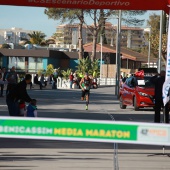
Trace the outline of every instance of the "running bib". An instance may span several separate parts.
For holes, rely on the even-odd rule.
[[[85,90],[89,90],[91,88],[89,86],[85,86],[84,88]]]

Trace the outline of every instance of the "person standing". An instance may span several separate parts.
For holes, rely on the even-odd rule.
[[[86,110],[88,110],[89,99],[90,93],[90,88],[92,84],[92,82],[88,75],[88,73],[85,73],[84,79],[83,77],[80,82],[80,86],[82,90],[81,100],[83,101],[85,97],[86,101]]]
[[[20,116],[19,101],[22,100],[24,102],[28,102],[28,104],[31,100],[30,96],[27,93],[26,86],[31,82],[32,76],[30,74],[26,74],[25,79],[20,82],[17,84],[16,85],[13,89],[9,91],[6,98],[6,102],[8,107],[9,115],[12,116]]]
[[[73,72],[71,72],[69,77],[70,81],[70,89],[72,89],[73,82],[74,76],[73,77]]]
[[[163,107],[162,89],[163,85],[165,81],[165,71],[161,71],[160,74],[161,75],[156,75],[151,78],[150,80],[155,86],[155,104],[154,111],[155,109],[154,122],[156,123],[160,123],[161,119],[160,114],[161,110]],[[168,103],[165,107],[165,123],[169,123],[169,116]]]
[[[45,86],[46,87],[47,86],[47,82],[44,76],[44,74],[42,74],[40,78],[40,80],[41,84]]]
[[[40,86],[40,90],[42,90],[42,84],[38,79],[38,74],[36,74],[36,76],[34,78],[34,84],[38,84]]]
[[[1,76],[2,84],[0,84],[1,88],[1,90],[0,97],[4,97],[3,94],[4,86],[6,73],[5,67],[3,67],[1,71],[1,74],[2,78]]]
[[[10,72],[7,73],[6,78],[8,83],[6,93],[7,95],[11,89],[12,90],[16,85],[18,81],[17,72],[16,74],[15,67],[13,66],[10,71]]]

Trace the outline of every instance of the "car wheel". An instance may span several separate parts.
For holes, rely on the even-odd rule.
[[[120,103],[120,108],[122,109],[126,109],[126,105],[123,105],[123,102],[122,97],[121,95],[119,99]]]
[[[137,105],[136,97],[134,97],[134,110],[137,111],[139,110],[139,107]]]

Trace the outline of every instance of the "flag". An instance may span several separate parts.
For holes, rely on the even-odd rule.
[[[163,97],[163,103],[165,107],[166,104],[169,100],[169,96],[170,82],[170,77],[168,77],[165,81],[163,85],[162,91]]]
[[[162,90],[164,107],[169,100],[169,96],[170,82],[170,16],[169,19],[168,34],[167,49],[167,54],[166,69],[166,76],[164,84]],[[169,9],[169,13],[170,15],[170,11]]]

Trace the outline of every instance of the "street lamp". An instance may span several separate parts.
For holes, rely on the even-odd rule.
[[[102,52],[103,44],[103,37],[102,36],[103,34],[100,35],[100,39],[101,43],[100,41],[101,45],[101,53],[100,66],[100,80],[101,82],[102,74],[102,60],[103,56]]]
[[[121,65],[120,52],[120,45],[121,29],[121,17],[122,13],[121,15],[121,10],[119,10],[119,16],[117,17],[104,17],[107,19],[116,19],[118,20],[117,25],[117,29],[116,44],[116,83],[115,90],[115,94],[119,99],[119,93],[120,83],[119,85],[120,79],[120,69]]]
[[[148,68],[150,68],[150,60],[151,46],[151,39],[150,41],[151,35],[151,27],[149,27],[149,38],[148,51]]]
[[[163,11],[161,12],[160,21],[160,29],[159,42],[159,51],[158,64],[158,73],[162,72],[161,71],[161,62],[162,48],[162,39],[163,25],[162,27],[163,23]]]

